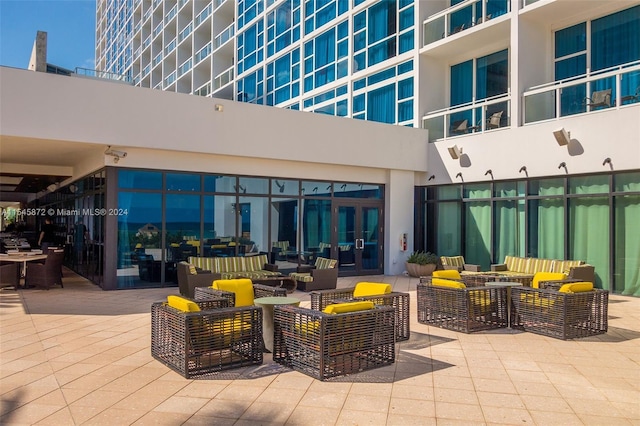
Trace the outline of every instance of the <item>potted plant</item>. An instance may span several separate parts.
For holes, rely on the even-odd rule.
[[[427,276],[432,274],[438,263],[439,259],[437,255],[433,253],[420,251],[413,251],[405,263],[408,274],[413,277]]]

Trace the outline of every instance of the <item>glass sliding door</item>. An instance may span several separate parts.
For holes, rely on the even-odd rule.
[[[626,196],[616,196],[614,200],[614,206],[615,212],[614,221],[615,236],[614,243],[615,263],[615,270],[613,286],[613,290],[617,293],[625,295],[640,296],[640,236],[640,220],[640,195],[628,195]]]
[[[331,201],[328,199],[303,199],[301,216],[302,220],[301,245],[303,251],[308,253],[307,259],[308,263],[313,263],[318,256],[327,258],[331,258],[331,229],[332,224],[331,211]]]

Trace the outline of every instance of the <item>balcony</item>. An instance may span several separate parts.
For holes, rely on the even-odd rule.
[[[169,23],[172,19],[172,18],[176,16],[178,8],[177,4],[176,6],[175,4],[172,9],[166,14],[165,19],[165,24]]]
[[[429,143],[438,140],[495,130],[510,127],[510,107],[511,97],[508,93],[481,100],[428,113],[422,118],[423,128],[429,129]]]
[[[161,33],[163,27],[163,23],[161,22],[154,28],[153,33],[153,38],[154,38]]]
[[[148,9],[144,12],[142,21],[144,22],[145,21],[149,18],[150,18],[152,11],[152,9]]]
[[[197,15],[194,21],[194,27],[198,27],[198,25],[208,18],[211,14],[213,9],[213,5],[210,3]]]
[[[75,75],[84,77],[95,78],[103,79],[131,84],[133,82],[129,76],[106,71],[76,67],[74,73]]]
[[[194,94],[199,96],[203,96],[205,97],[210,95],[211,94],[211,90],[212,86],[210,81],[204,85],[194,91]]]
[[[506,0],[488,2],[487,0],[466,0],[429,17],[423,22],[423,47],[440,40],[445,39],[502,15],[507,14],[510,10],[510,2]]]
[[[192,67],[193,62],[191,58],[188,58],[184,63],[179,66],[178,72],[178,76],[181,76],[190,70]]]
[[[232,23],[224,30],[215,37],[215,49],[217,49],[223,45],[233,37],[234,33],[234,23]]]
[[[531,123],[579,114],[588,113],[640,103],[640,61],[633,62],[560,81],[556,81],[533,87],[524,92],[524,124]],[[594,99],[598,96],[602,99]],[[599,96],[593,95],[597,92]]]
[[[143,49],[146,49],[151,43],[151,35],[150,35],[144,40],[143,45]]]
[[[176,48],[177,44],[177,39],[175,38],[169,42],[165,48],[165,55],[167,55],[173,51]]]
[[[214,82],[214,91],[215,91],[227,85],[233,80],[234,76],[234,67],[233,65],[215,77]]]
[[[181,30],[178,36],[178,42],[180,42],[191,34],[193,27],[193,23],[189,23],[186,27]]]
[[[206,45],[195,54],[195,64],[197,64],[200,62],[210,54],[212,50],[211,42],[210,42]]]
[[[157,65],[162,62],[163,54],[164,53],[160,52],[154,57],[152,63],[153,67],[155,67]]]
[[[168,87],[175,82],[176,78],[176,71],[174,71],[166,77],[164,81],[164,88],[166,88]]]

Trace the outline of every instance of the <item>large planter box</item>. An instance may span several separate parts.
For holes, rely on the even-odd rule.
[[[435,264],[431,264],[421,265],[413,263],[405,263],[406,269],[409,275],[413,277],[428,276],[432,275],[433,271],[435,270],[436,266]]]

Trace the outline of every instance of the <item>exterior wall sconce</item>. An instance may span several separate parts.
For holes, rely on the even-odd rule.
[[[215,104],[215,111],[219,112],[223,112],[224,108],[225,107],[221,104]]]
[[[464,181],[463,177],[461,172],[460,172],[454,177],[458,178],[458,177],[463,181]]]
[[[486,171],[484,175],[487,176],[485,175],[490,175],[492,180],[494,179],[494,177],[491,169],[490,169]]]
[[[607,157],[607,159],[606,157],[602,164],[604,167],[607,164],[611,165],[611,158]]]
[[[448,148],[448,151],[452,159],[456,160],[460,158],[463,152],[462,148],[460,148],[456,145],[453,146]]]
[[[565,162],[561,162],[558,167],[558,169],[563,168],[565,169],[565,173],[568,173],[567,167]]]
[[[519,174],[520,173],[524,172],[527,177],[528,177],[528,173],[527,168],[526,166],[522,166],[519,170]]]
[[[430,181],[434,179],[435,179],[435,175],[431,175],[428,179],[428,181]]]

